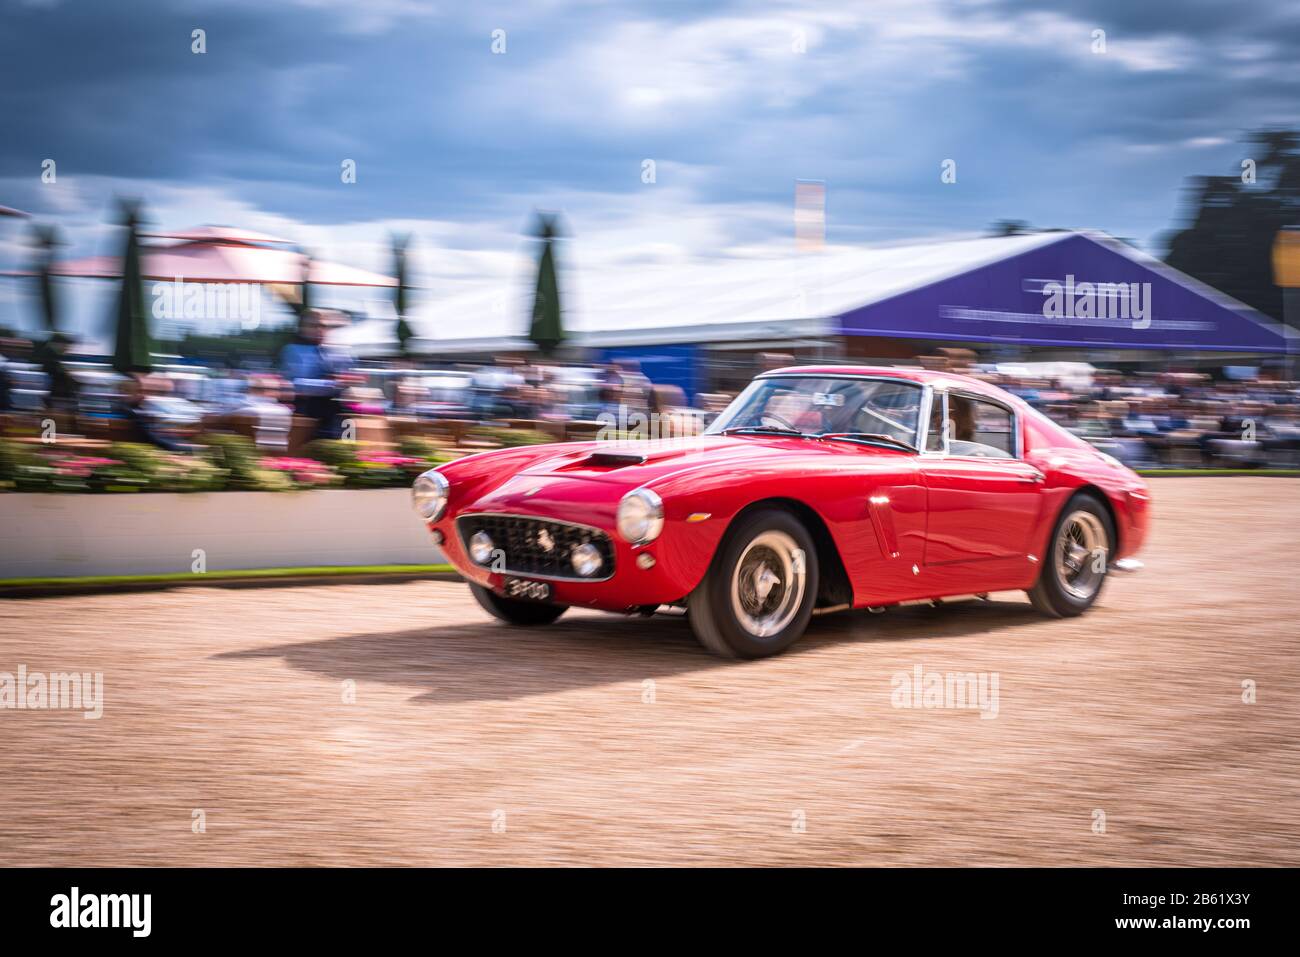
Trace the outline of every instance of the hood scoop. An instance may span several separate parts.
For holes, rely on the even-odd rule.
[[[528,470],[527,474],[572,474],[578,477],[594,477],[630,467],[653,466],[701,451],[701,443],[676,440],[657,441],[632,441],[617,444],[609,443],[601,447],[573,451],[539,463]]]
[[[680,447],[655,447],[649,443],[635,443],[643,447],[613,446],[594,450],[584,457],[578,459],[568,466],[563,466],[564,470],[577,469],[593,469],[610,470],[627,467],[643,465],[680,456],[686,451]]]
[[[598,467],[611,467],[615,468],[643,464],[647,461],[647,457],[643,454],[633,452],[613,451],[597,451],[590,454],[584,462],[588,465]]]

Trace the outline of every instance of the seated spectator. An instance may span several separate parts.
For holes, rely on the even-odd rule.
[[[623,401],[623,396],[621,386],[618,382],[611,380],[602,385],[599,392],[599,399],[596,410],[596,417],[602,416],[611,417],[616,422],[625,423],[629,416],[629,411]]]
[[[167,378],[157,375],[145,375],[128,380],[124,394],[126,403],[123,409],[124,416],[132,427],[131,441],[147,443],[172,452],[189,453],[197,448],[189,439],[197,432],[202,418],[198,409],[187,400],[171,395],[174,386]]]
[[[632,413],[648,414],[650,410],[650,399],[651,381],[640,371],[640,365],[636,360],[628,359],[616,360],[607,380],[618,387],[621,403]]]
[[[279,400],[284,385],[276,376],[258,375],[250,378],[247,391],[241,404],[232,411],[234,415],[252,419],[255,444],[261,449],[282,455],[286,454],[293,410]]]
[[[0,413],[9,410],[10,406],[10,381],[7,368],[9,363],[3,351],[0,351]],[[0,338],[0,345],[3,345],[3,340]]]
[[[32,361],[40,366],[48,380],[48,403],[50,408],[74,409],[79,385],[68,369],[64,361],[64,356],[75,341],[72,337],[62,333],[56,332],[33,349]]]

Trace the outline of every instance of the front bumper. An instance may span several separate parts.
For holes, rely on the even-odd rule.
[[[506,510],[496,507],[489,512],[469,509],[428,524],[431,531],[441,532],[443,551],[448,561],[466,578],[501,595],[505,578],[546,581],[551,585],[553,603],[621,612],[680,601],[698,584],[707,569],[720,530],[701,527],[707,523],[692,524],[666,521],[662,536],[647,545],[634,546],[619,538],[611,523],[583,523],[607,535],[612,555],[612,574],[596,580],[531,572],[512,563],[507,552],[504,562],[505,572],[494,572],[490,567],[475,563],[468,554],[456,522],[487,514],[553,522],[577,523],[570,518],[538,511]],[[649,555],[655,560],[649,569],[637,562],[641,555]]]

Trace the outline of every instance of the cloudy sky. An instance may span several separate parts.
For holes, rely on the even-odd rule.
[[[390,229],[413,230],[428,295],[446,294],[471,283],[517,281],[530,210],[563,209],[570,229],[569,259],[587,268],[791,251],[794,180],[826,181],[829,241],[856,245],[979,232],[1000,217],[1041,225],[1101,228],[1160,252],[1158,237],[1178,215],[1186,175],[1239,171],[1245,129],[1300,123],[1300,7],[1293,3],[1228,4],[1187,0],[1071,0],[1041,5],[1009,0],[874,0],[867,2],[516,0],[509,2],[430,0],[0,0],[0,202],[60,223],[74,255],[114,251],[116,239],[105,226],[114,193],[142,196],[157,227],[228,223],[284,235],[328,257],[371,268],[383,268]],[[45,159],[56,160],[56,183],[40,181]],[[343,161],[356,161],[356,183],[341,182]],[[191,52],[195,29],[205,30],[206,53]],[[956,163],[956,183],[941,182],[942,163]],[[18,229],[2,224],[11,258]],[[654,183],[643,182],[647,159],[654,162]]]

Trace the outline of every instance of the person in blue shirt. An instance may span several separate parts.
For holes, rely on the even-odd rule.
[[[321,310],[310,309],[300,317],[296,339],[283,348],[280,358],[281,373],[294,386],[294,412],[316,421],[315,437],[337,438],[340,433],[341,394],[343,390],[337,377],[351,368],[352,358],[345,350],[327,345],[325,339],[330,317]]]

